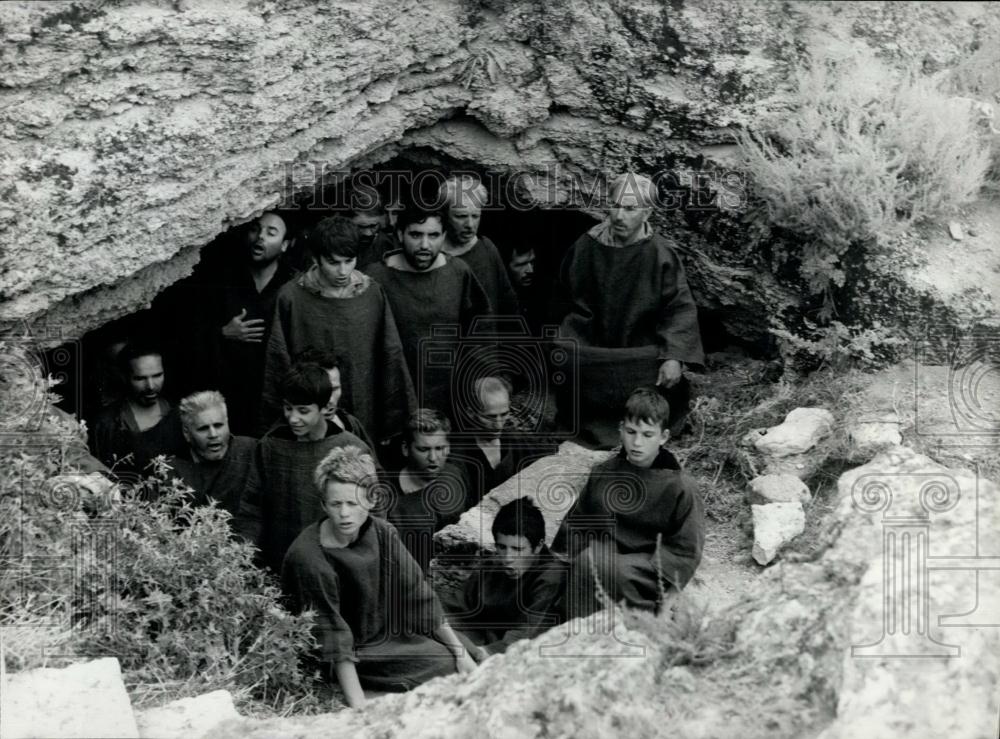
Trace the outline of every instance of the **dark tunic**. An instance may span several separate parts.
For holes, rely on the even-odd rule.
[[[282,257],[271,280],[258,292],[247,261],[232,259],[209,264],[199,277],[195,288],[199,297],[194,318],[199,327],[195,333],[196,350],[207,362],[197,362],[198,377],[187,380],[191,390],[219,389],[226,399],[230,429],[233,433],[249,435],[255,432],[262,390],[267,336],[258,344],[224,338],[221,328],[244,309],[248,312],[243,320],[262,319],[265,330],[270,326],[279,290],[296,274]]]
[[[577,381],[564,384],[567,391],[558,395],[562,417],[579,411],[584,440],[609,448],[618,443],[617,426],[625,400],[636,386],[655,384],[659,367],[665,359],[674,359],[693,366],[704,363],[695,305],[679,258],[663,236],[653,233],[649,238],[629,246],[615,247],[603,244],[588,234],[581,236],[566,255],[561,265],[556,312],[566,311],[560,326],[560,336],[573,342],[568,347],[578,358]]]
[[[466,262],[482,285],[493,309],[499,315],[511,316],[519,314],[519,309],[517,295],[511,283],[499,251],[491,240],[485,237],[480,237],[471,249],[457,257]]]
[[[399,248],[399,245],[393,237],[385,233],[379,233],[375,238],[371,245],[360,250],[357,258],[356,269],[362,270],[371,264],[381,262],[385,254]]]
[[[693,575],[701,559],[704,540],[704,521],[703,508],[696,482],[684,473],[671,453],[665,450],[659,454],[652,467],[645,469],[634,466],[621,454],[594,467],[584,489],[565,517],[553,542],[552,549],[567,555],[573,563],[569,605],[583,606],[592,600],[593,577],[596,572],[606,592],[634,607],[657,609],[662,589],[682,589]],[[657,536],[661,539],[657,556]]]
[[[450,524],[457,522],[465,507],[469,484],[461,467],[448,462],[442,468],[437,478],[419,490],[404,492],[400,485],[399,475],[395,475],[390,479],[391,499],[386,505],[386,519],[396,527],[403,544],[425,572],[433,555],[433,534]]]
[[[218,461],[194,461],[190,455],[174,457],[168,460],[174,471],[174,475],[194,490],[194,505],[207,505],[212,499],[234,516],[238,513],[240,500],[247,485],[253,461],[253,453],[258,440],[247,437],[234,435],[230,438],[229,447],[223,459]]]
[[[148,474],[147,467],[154,457],[161,455],[181,455],[187,450],[178,413],[164,400],[159,401],[168,411],[156,425],[143,431],[139,430],[127,400],[123,400],[113,405],[103,408],[96,417],[91,434],[90,444],[94,455],[102,462],[112,469],[116,476]],[[129,461],[122,461],[127,455],[133,455]]]
[[[467,335],[474,317],[491,313],[490,303],[480,283],[462,260],[448,258],[443,266],[424,272],[412,272],[390,268],[384,263],[370,265],[366,271],[374,280],[384,287],[395,317],[407,363],[416,389],[418,406],[436,409],[447,414],[451,414],[451,385],[452,371],[460,360],[460,349],[476,350],[478,346],[463,346],[461,337]]]
[[[260,549],[260,562],[278,573],[287,548],[305,527],[324,517],[321,497],[314,484],[313,477],[317,465],[334,448],[353,445],[371,454],[370,448],[359,438],[328,423],[328,436],[322,440],[298,442],[287,426],[276,426],[256,443],[250,473],[234,524],[236,531]]]
[[[537,459],[553,454],[558,451],[557,444],[547,439],[505,431],[501,436],[500,450],[501,454],[499,462],[495,468],[491,465],[482,449],[471,439],[465,440],[452,446],[452,461],[461,465],[469,483],[466,510],[480,504],[481,499],[495,488],[512,477]]]
[[[380,441],[389,438],[402,428],[416,401],[393,310],[380,284],[371,283],[359,294],[343,298],[326,298],[307,287],[303,277],[286,284],[279,295],[268,342],[262,408],[262,429],[280,416],[281,402],[279,386],[295,355],[309,347],[331,351],[341,358],[342,404],[354,414],[365,428],[371,430]]]
[[[339,407],[335,413],[337,421],[343,429],[355,435],[365,443],[374,455],[378,453],[378,448],[365,428],[358,418],[340,408]],[[375,455],[375,462],[379,464],[379,457]]]
[[[567,573],[567,564],[556,557],[543,545],[530,569],[517,578],[510,577],[499,562],[491,558],[484,561],[480,568],[474,570],[464,584],[458,609],[451,620],[473,643],[480,644],[491,654],[502,653],[517,640],[535,637],[562,621],[561,604]]]
[[[422,571],[403,546],[393,526],[377,518],[369,518],[363,525],[356,541],[344,548],[325,548],[320,542],[320,522],[309,525],[291,545],[282,568],[282,585],[295,611],[310,609],[316,613],[315,632],[320,662],[330,666],[346,660],[355,662],[360,681],[365,687],[384,690],[406,690],[437,676],[453,673],[455,669],[454,657],[445,646],[430,636],[445,622],[440,604],[424,579]]]

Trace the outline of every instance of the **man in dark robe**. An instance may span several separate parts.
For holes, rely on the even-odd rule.
[[[433,554],[433,534],[448,525],[457,522],[460,515],[465,509],[468,482],[461,468],[449,462],[451,425],[447,418],[433,409],[418,409],[407,423],[403,447],[406,464],[397,475],[390,476],[391,498],[387,503],[386,519],[396,527],[402,541],[419,566],[426,572]]]
[[[531,498],[518,498],[500,508],[492,524],[492,532],[496,557],[486,557],[465,582],[458,602],[445,604],[454,615],[451,620],[477,663],[491,655],[505,652],[509,646],[518,640],[535,637],[562,621],[562,601],[567,573],[567,565],[551,553],[545,544],[545,520]]]
[[[321,460],[335,447],[354,446],[371,456],[372,451],[361,439],[327,421],[323,414],[332,392],[328,374],[316,363],[306,362],[292,366],[279,388],[286,423],[272,428],[256,444],[247,484],[234,523],[235,530],[260,550],[259,561],[277,573],[288,547],[302,530],[322,517],[321,501],[312,491],[310,482],[312,473]]]
[[[503,253],[505,264],[510,281],[516,293],[520,314],[525,320],[532,336],[539,336],[542,325],[546,317],[546,297],[539,282],[535,278],[536,252],[530,243],[518,243]]]
[[[194,505],[206,505],[213,500],[234,516],[238,513],[240,500],[248,482],[256,439],[231,434],[228,422],[227,405],[222,395],[216,391],[202,391],[185,397],[178,406],[184,436],[189,446],[188,454],[169,458],[168,462],[177,478],[194,490]]]
[[[669,405],[657,388],[639,388],[628,397],[620,429],[621,454],[593,468],[586,486],[563,520],[552,545],[553,552],[564,553],[570,560],[571,574],[565,603],[569,618],[586,615],[607,605],[595,585],[598,581],[605,597],[636,608],[658,611],[665,593],[682,590],[693,575],[701,559],[704,542],[704,512],[696,482],[682,471],[675,457],[663,446],[671,436],[666,425],[670,415]]]
[[[334,354],[340,358],[339,372],[343,390],[342,402],[382,444],[401,430],[409,414],[416,406],[413,386],[390,297],[379,283],[356,269],[359,238],[356,227],[342,216],[322,219],[308,239],[317,264],[284,287],[279,295],[267,347],[260,428],[264,430],[279,417],[281,400],[276,389],[294,357],[310,347]]]
[[[440,603],[390,523],[369,515],[374,504],[372,488],[376,473],[372,459],[356,448],[333,449],[315,469],[313,496],[318,497],[323,519],[311,524],[293,541],[282,566],[282,586],[295,612],[314,611],[318,659],[326,674],[337,678],[349,707],[360,708],[367,703],[363,688],[386,691],[405,691],[437,676],[472,671],[474,663],[446,621]]]
[[[490,314],[492,309],[483,287],[466,264],[459,259],[452,259],[443,254],[444,224],[441,214],[410,206],[399,215],[397,233],[403,249],[388,254],[382,263],[370,265],[367,272],[385,291],[395,316],[406,359],[417,393],[418,404],[422,407],[431,407],[450,415],[452,406],[452,374],[462,348],[462,337],[467,335],[475,317]]]
[[[279,290],[296,274],[283,257],[291,242],[291,235],[284,219],[276,213],[268,212],[259,217],[251,226],[245,244],[237,253],[226,253],[210,257],[194,276],[192,288],[198,313],[192,317],[199,327],[194,338],[196,351],[209,361],[195,363],[199,375],[186,381],[192,390],[219,389],[227,400],[230,429],[236,434],[255,435],[263,383],[266,333],[272,319]]]
[[[477,506],[485,495],[537,459],[557,452],[557,445],[551,440],[535,435],[522,434],[511,428],[510,386],[503,378],[485,377],[475,381],[466,407],[459,409],[459,416],[464,421],[462,430],[466,432],[455,445],[454,460],[462,465],[469,482],[466,509]]]
[[[482,208],[486,203],[488,195],[483,185],[469,176],[448,178],[443,184],[439,200],[443,200],[446,208],[446,233],[443,249],[448,256],[461,258],[470,268],[482,285],[493,309],[498,315],[509,316],[518,315],[518,302],[499,251],[490,239],[479,236]]]
[[[617,441],[617,410],[634,387],[654,382],[666,388],[674,415],[669,426],[676,435],[683,429],[691,390],[683,373],[684,367],[704,364],[696,309],[678,256],[665,239],[653,231],[648,221],[657,197],[655,185],[644,176],[628,174],[616,181],[611,189],[612,204],[609,217],[576,241],[562,261],[554,318],[561,321],[560,336],[567,340],[566,349],[577,354],[578,374],[557,396],[561,423],[565,426],[573,416],[579,424],[580,440],[602,448],[611,448]]]
[[[354,224],[358,231],[357,269],[362,270],[369,265],[380,262],[385,254],[396,249],[397,245],[394,238],[385,232],[387,224],[387,215],[376,195],[369,200],[356,200],[349,216],[350,221]],[[359,197],[356,193],[355,198]]]
[[[119,402],[102,409],[96,416],[91,433],[90,445],[94,455],[120,477],[129,475],[135,478],[151,471],[146,469],[155,456],[181,453],[186,448],[177,412],[162,395],[165,377],[161,352],[157,348],[136,342],[127,344],[117,356],[128,388],[128,395]]]

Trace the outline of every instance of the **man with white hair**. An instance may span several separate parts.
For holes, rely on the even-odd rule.
[[[253,458],[253,452],[256,441],[248,437],[232,435],[229,427],[226,401],[219,391],[210,390],[193,393],[182,400],[178,406],[183,434],[189,448],[188,455],[179,455],[168,460],[176,476],[195,491],[195,505],[203,505],[214,499],[223,508],[235,515],[239,507],[240,496],[246,485]]]
[[[689,404],[690,387],[683,373],[685,367],[701,365],[704,361],[695,306],[681,262],[668,240],[654,231],[648,220],[659,197],[654,183],[644,176],[628,173],[611,182],[609,216],[574,243],[561,264],[556,302],[561,337],[571,340],[578,359],[578,372],[574,382],[565,386],[578,394],[562,393],[558,398],[561,418],[565,418],[571,402],[577,404],[581,440],[606,449],[618,442],[618,411],[634,387],[654,383],[660,386],[672,409],[669,427],[674,436],[682,430]]]
[[[469,175],[448,178],[442,185],[439,199],[446,209],[446,234],[443,250],[448,256],[460,258],[467,263],[484,288],[496,314],[509,316],[518,315],[517,296],[508,276],[503,260],[497,248],[489,238],[478,236],[482,209],[488,198],[487,191],[482,184]]]

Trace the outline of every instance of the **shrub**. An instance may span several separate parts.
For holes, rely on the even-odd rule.
[[[835,314],[834,293],[851,281],[843,258],[848,251],[877,249],[882,240],[913,222],[948,214],[979,195],[989,164],[989,147],[968,107],[939,90],[934,81],[911,74],[892,75],[873,59],[816,64],[799,75],[788,114],[762,125],[758,133],[743,132],[737,138],[753,181],[759,209],[781,238],[775,253],[778,263],[791,263],[811,294],[824,297],[820,320],[828,320]]]
[[[167,686],[165,699],[222,688],[274,708],[311,693],[314,680],[300,668],[300,659],[312,648],[312,614],[292,615],[281,606],[279,590],[265,573],[252,566],[253,547],[231,535],[227,512],[216,507],[192,507],[188,501],[189,490],[177,481],[167,482],[163,474],[153,482],[163,494],[154,504],[144,499],[148,486],[123,491],[109,484],[91,494],[75,480],[51,485],[52,478],[65,472],[57,455],[19,453],[5,459],[0,511],[0,617],[3,624],[35,628],[42,640],[51,637],[58,643],[58,653],[70,657],[113,655],[120,660],[126,682],[133,686]],[[37,667],[40,654],[23,651],[7,655],[10,668]]]

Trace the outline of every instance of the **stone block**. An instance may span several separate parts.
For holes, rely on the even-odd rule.
[[[240,718],[240,714],[236,711],[231,694],[225,690],[219,690],[193,697],[176,700],[165,705],[136,713],[139,736],[145,739],[192,739],[206,736],[224,721]]]
[[[832,430],[834,419],[832,414],[824,408],[797,408],[788,413],[782,424],[769,428],[754,441],[754,446],[762,453],[777,457],[782,457],[804,453],[811,449]]]
[[[120,739],[131,739],[139,736],[129,697],[125,689],[118,660],[114,658],[105,658],[60,668],[41,668],[8,675],[0,693],[0,735],[5,739],[40,737],[59,739],[102,737]]]
[[[811,495],[809,489],[797,476],[789,474],[765,474],[750,481],[749,486],[750,500],[751,504],[763,505],[783,502],[787,503],[798,502],[804,505],[811,501]]]
[[[793,502],[790,503],[772,503],[765,505],[753,505],[752,510],[754,537],[752,556],[758,564],[767,565],[776,557],[781,548],[795,537],[803,532],[805,527],[805,516],[801,503]]]

